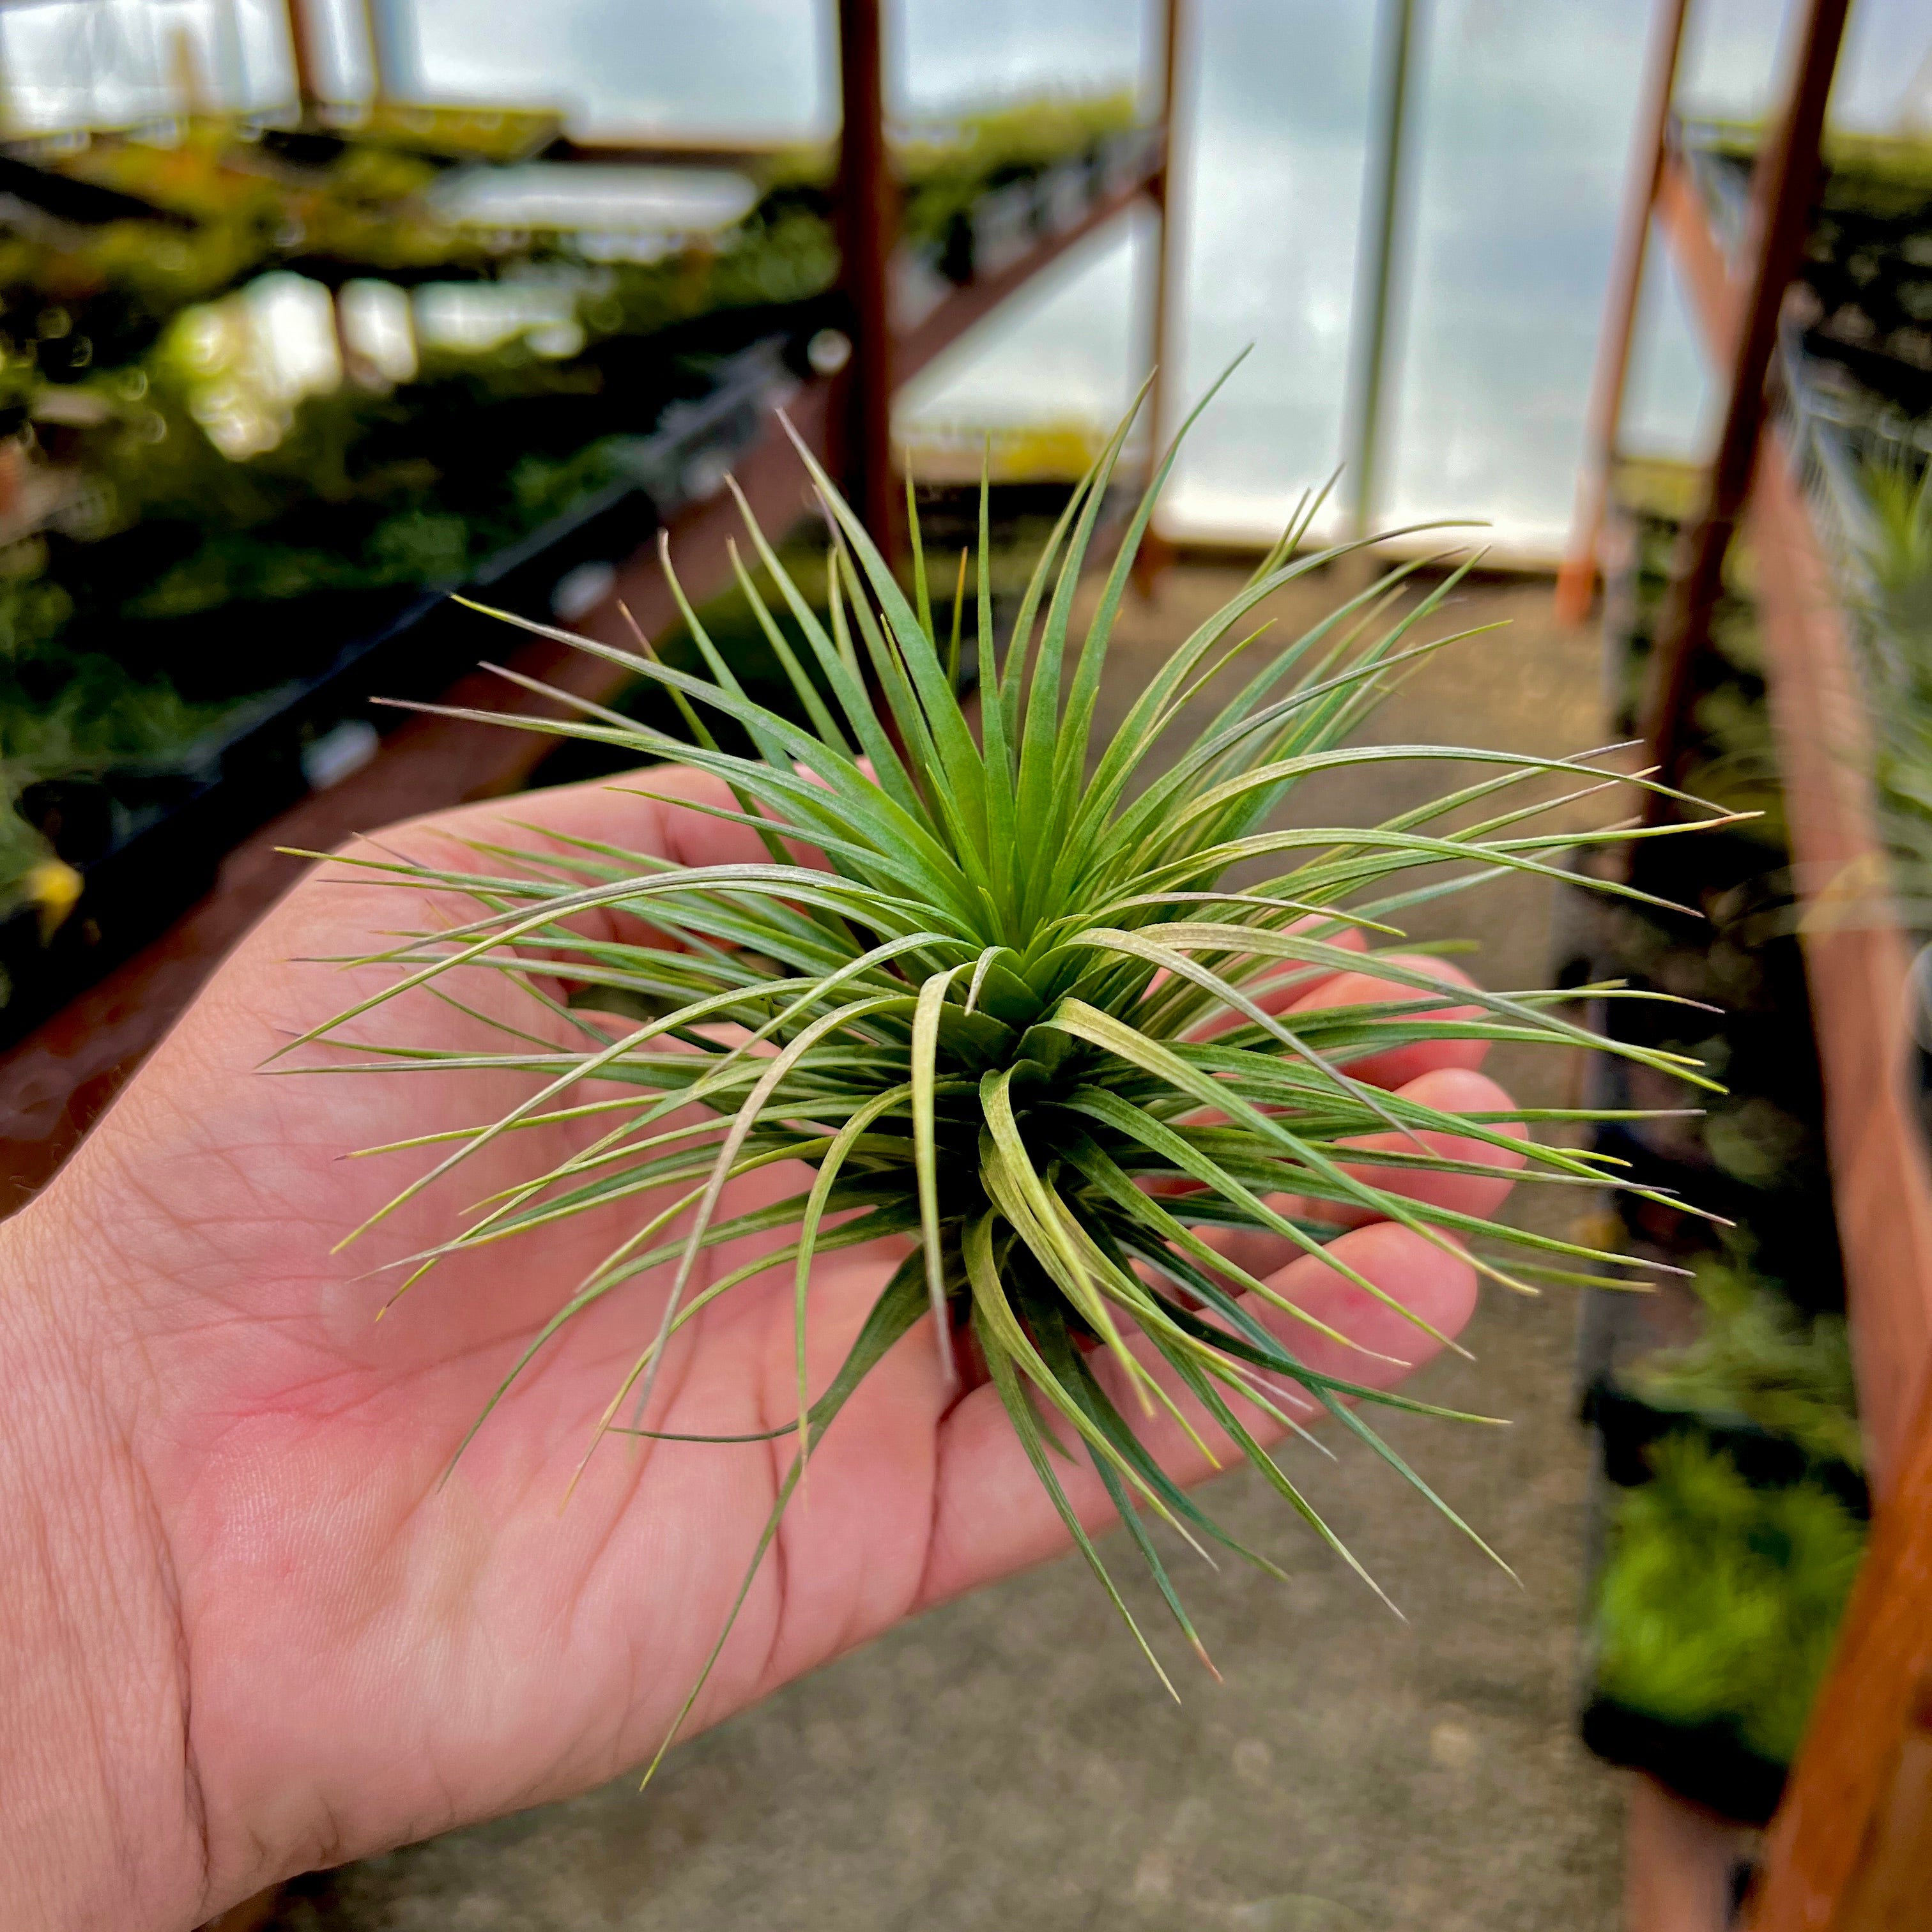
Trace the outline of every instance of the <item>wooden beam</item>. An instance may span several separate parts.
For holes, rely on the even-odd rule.
[[[1681,157],[1670,154],[1664,163],[1656,206],[1657,215],[1708,353],[1714,358],[1736,337],[1743,295],[1710,224],[1709,217],[1688,166]]]
[[[1922,1922],[1932,1892],[1932,1181],[1909,1081],[1910,946],[1884,899],[1886,869],[1868,782],[1870,744],[1840,598],[1780,433],[1762,441],[1749,500],[1768,704],[1779,753],[1804,920],[1802,935],[1823,1078],[1826,1120],[1863,1425],[1877,1504],[1872,1541],[1781,1807],[1770,1828],[1745,1921],[1753,1932],[1871,1932]],[[1666,167],[1657,208],[1702,334],[1714,350],[1737,340],[1742,298],[1686,170],[1675,161]]]
[[[1820,1690],[1811,1725],[1766,1842],[1759,1879],[1746,1911],[1749,1932],[1895,1932],[1927,1924],[1932,1894],[1932,1400],[1922,1404],[1892,1492],[1874,1516],[1871,1542],[1850,1600],[1833,1664]]]
[[[392,98],[392,76],[389,71],[390,43],[393,17],[388,0],[362,0],[362,8],[368,64],[369,98],[371,106],[381,106]]]
[[[1690,0],[1660,0],[1655,12],[1640,89],[1629,176],[1609,273],[1604,323],[1586,412],[1584,440],[1569,545],[1556,582],[1555,605],[1558,622],[1580,624],[1591,609],[1598,576],[1598,549],[1628,380],[1632,341],[1642,286],[1651,221],[1665,166],[1666,136]]]
[[[1789,102],[1777,134],[1760,154],[1753,180],[1753,215],[1744,253],[1750,277],[1736,339],[1730,346],[1725,415],[1701,514],[1687,530],[1658,628],[1646,728],[1652,758],[1672,780],[1681,762],[1696,663],[1707,640],[1710,620],[1721,589],[1724,562],[1751,486],[1766,409],[1765,391],[1784,296],[1801,260],[1816,183],[1824,116],[1846,20],[1850,0],[1808,0]]]
[[[298,104],[304,120],[322,100],[314,0],[285,0],[292,70]]]
[[[1780,762],[1797,884],[1806,911],[1802,933],[1823,1078],[1826,1132],[1850,1306],[1861,1406],[1874,1483],[1881,1490],[1904,1451],[1904,1432],[1932,1355],[1932,1182],[1906,1083],[1911,1061],[1910,949],[1886,898],[1886,868],[1870,788],[1870,736],[1838,592],[1780,434],[1765,442],[1749,500],[1769,710]],[[1657,203],[1659,220],[1706,345],[1715,350],[1734,338],[1741,296],[1687,169],[1675,158],[1666,165]]]
[[[896,214],[884,130],[881,0],[839,0],[842,111],[838,220],[842,284],[848,305],[854,351],[842,376],[834,465],[847,496],[888,559],[895,554],[901,514],[895,501],[891,443],[891,400],[897,384],[890,322],[890,267]]]
[[[1870,784],[1870,739],[1852,646],[1828,562],[1816,536],[1781,433],[1766,440],[1749,511],[1768,708],[1781,770],[1794,868],[1804,914],[1801,932],[1823,1083],[1825,1120],[1868,1469],[1876,1495],[1885,1498],[1903,1462],[1932,1354],[1932,1186],[1911,1081],[1910,946],[1896,923]]]
[[[998,272],[976,278],[972,283],[952,291],[928,317],[897,339],[892,363],[902,382],[910,380],[977,322],[992,314],[1022,286],[1099,230],[1118,218],[1152,190],[1152,175],[1095,202],[1078,224],[1039,239],[1024,256]]]
[[[1150,482],[1165,454],[1177,372],[1168,366],[1174,352],[1170,298],[1177,238],[1169,194],[1180,69],[1184,56],[1186,23],[1183,0],[1163,0],[1158,88],[1160,150],[1156,168],[1147,186],[1155,217],[1154,257],[1150,278],[1148,340],[1151,381],[1147,406],[1148,478]],[[1174,556],[1174,545],[1156,525],[1149,525],[1135,561],[1134,581],[1142,594],[1150,594]]]

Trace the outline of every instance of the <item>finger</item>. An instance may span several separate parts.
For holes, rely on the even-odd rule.
[[[1310,1368],[1376,1388],[1391,1387],[1438,1352],[1439,1345],[1400,1312],[1403,1308],[1451,1337],[1465,1325],[1475,1304],[1475,1274],[1466,1262],[1386,1222],[1338,1236],[1332,1252],[1400,1305],[1391,1309],[1316,1256],[1305,1256],[1277,1272],[1270,1286],[1361,1346],[1352,1348],[1326,1340],[1304,1324],[1252,1297],[1244,1304]],[[932,1604],[1059,1553],[1068,1535],[1017,1438],[994,1389],[988,1385],[967,1395],[942,1422],[932,1537],[919,1606]],[[1132,1394],[1123,1389],[1118,1365],[1102,1354],[1093,1367],[1144,1442],[1179,1482],[1192,1484],[1215,1468],[1170,1415],[1143,1416]],[[1073,1462],[1052,1458],[1052,1466],[1083,1525],[1097,1528],[1113,1517],[1106,1492],[1082,1448]],[[1161,1366],[1154,1370],[1223,1468],[1238,1464],[1241,1454]],[[1270,1442],[1282,1432],[1263,1412],[1235,1400],[1232,1406],[1258,1438]],[[1144,1360],[1154,1359],[1145,1345],[1136,1345]]]
[[[1288,1010],[1335,976],[1335,968],[1312,966],[1300,962],[1282,962],[1240,988],[1246,997],[1263,1011],[1276,1015]],[[1242,1024],[1252,1024],[1240,1012],[1223,1008],[1192,1032],[1191,1037],[1207,1041]],[[1358,953],[1366,950],[1366,938],[1360,928],[1351,926],[1326,935],[1326,943],[1338,950]],[[1292,934],[1302,934],[1317,932],[1324,922],[1305,918],[1288,928]],[[1162,970],[1150,984],[1150,993],[1168,976]]]
[[[1347,1163],[1344,1170],[1355,1178],[1408,1201],[1490,1219],[1498,1211],[1514,1186],[1514,1175],[1526,1164],[1526,1155],[1472,1136],[1427,1129],[1414,1134],[1387,1132],[1352,1138],[1346,1144],[1400,1156],[1413,1150],[1418,1142],[1426,1152],[1440,1159],[1484,1166],[1493,1171],[1484,1175],[1448,1173],[1424,1168]],[[1507,1091],[1486,1075],[1459,1068],[1444,1068],[1424,1075],[1399,1090],[1402,1096],[1442,1112],[1471,1114],[1508,1112],[1514,1104]],[[1369,1210],[1330,1203],[1321,1210],[1324,1217],[1342,1225],[1359,1225],[1380,1218]],[[1520,1122],[1497,1124],[1499,1130],[1516,1139],[1527,1139],[1528,1129]]]
[[[1395,1089],[1426,1072],[1446,1068],[1478,1069],[1486,1058],[1490,1042],[1478,1039],[1422,1041],[1372,1051],[1327,1055],[1357,1080]],[[1337,972],[1295,1000],[1290,1011],[1304,1013],[1334,1008],[1414,1004],[1435,997],[1424,990],[1376,976],[1372,964],[1358,971]],[[1426,955],[1385,955],[1390,962],[1420,973],[1448,986],[1472,986],[1474,982],[1453,964]],[[1454,1004],[1405,1016],[1435,1022],[1476,1021],[1486,1016],[1484,1008]]]
[[[574,841],[608,844],[626,851],[654,854],[687,866],[764,862],[770,856],[756,828],[713,814],[742,810],[723,777],[683,766],[656,764],[619,777],[528,793],[512,800],[488,800],[411,820],[382,835],[387,844],[428,838],[499,844],[534,852],[581,853]],[[802,862],[822,862],[816,853],[798,844],[793,855]]]
[[[1527,1156],[1472,1136],[1427,1129],[1414,1134],[1385,1132],[1353,1138],[1348,1144],[1400,1155],[1421,1148],[1438,1158],[1492,1168],[1490,1174],[1471,1175],[1372,1163],[1346,1163],[1343,1170],[1359,1180],[1403,1199],[1487,1218],[1501,1209]],[[1425,1074],[1397,1090],[1399,1096],[1446,1113],[1505,1113],[1514,1106],[1510,1095],[1489,1076],[1448,1067]],[[1262,1278],[1289,1261],[1296,1251],[1288,1239],[1262,1228],[1202,1230],[1203,1238],[1236,1266]],[[1268,1204],[1286,1218],[1315,1220],[1342,1228],[1360,1226],[1384,1218],[1364,1208],[1297,1196],[1270,1196]],[[1527,1128],[1520,1123],[1508,1123],[1499,1130],[1515,1138],[1527,1138]]]

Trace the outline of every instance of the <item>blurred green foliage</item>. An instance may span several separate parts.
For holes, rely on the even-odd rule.
[[[314,630],[316,598],[454,586],[506,547],[636,474],[639,448],[670,402],[704,392],[712,365],[830,290],[838,272],[827,152],[786,152],[760,164],[758,202],[733,229],[682,240],[654,259],[591,260],[568,233],[494,232],[454,222],[434,190],[455,158],[520,160],[555,130],[546,117],[441,110],[419,128],[400,110],[358,131],[286,136],[198,120],[172,146],[105,140],[56,165],[82,189],[130,197],[112,220],[22,218],[0,232],[0,408],[35,416],[57,468],[26,450],[31,482],[62,481],[68,493],[29,538],[0,546],[0,812],[26,786],[62,770],[97,771],[194,742],[232,706],[292,674],[274,606],[298,607]],[[974,117],[904,148],[908,236],[928,244],[986,187],[1071,158],[1086,158],[1132,119],[1126,100],[1046,103]],[[351,366],[344,380],[286,397],[256,364],[250,304],[271,272],[296,276],[310,300],[356,280],[388,281],[416,304],[416,366],[400,380]],[[472,285],[505,319],[470,336],[423,328],[422,284]],[[0,882],[22,862],[0,841]],[[762,638],[734,642],[755,663]]]
[[[1866,1541],[1866,1526],[1832,1491],[1817,1483],[1754,1489],[1724,1453],[1690,1437],[1672,1436],[1652,1447],[1653,1479],[1617,1496],[1609,1558],[1600,1584],[1596,1622],[1598,1690],[1622,1705],[1679,1726],[1726,1726],[1746,1748],[1774,1762],[1788,1763],[1798,1746]]]
[[[1698,1339],[1684,1346],[1655,1352],[1636,1364],[1628,1376],[1628,1384],[1653,1408],[1687,1413],[1719,1424],[1741,1420],[1794,1442],[1811,1459],[1862,1468],[1863,1456],[1846,1324],[1844,1316],[1828,1312],[1808,1316],[1794,1307],[1783,1292],[1738,1263],[1704,1257],[1696,1264],[1694,1284],[1705,1316]]]

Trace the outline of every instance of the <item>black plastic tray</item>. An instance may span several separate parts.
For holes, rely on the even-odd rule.
[[[1,1046],[16,1039],[156,934],[209,888],[223,856],[250,832],[330,778],[326,742],[347,724],[361,736],[392,728],[399,716],[370,700],[434,696],[477,658],[477,623],[441,590],[306,599],[302,620],[340,638],[319,670],[244,705],[221,730],[160,766],[120,767],[94,778],[62,781],[61,854],[81,873],[82,895],[57,930],[44,939],[38,910],[28,907],[0,921]],[[626,476],[492,559],[459,588],[506,608],[549,620],[557,586],[583,566],[618,562],[649,539],[666,517],[716,489],[730,461],[756,437],[770,407],[794,386],[792,340],[772,336],[725,360],[704,396],[671,404],[628,463]],[[230,608],[220,618],[257,637],[286,610]]]
[[[1836,1458],[1815,1458],[1798,1444],[1742,1417],[1658,1406],[1629,1390],[1600,1378],[1586,1390],[1582,1417],[1600,1432],[1604,1473],[1611,1483],[1624,1489],[1638,1487],[1651,1479],[1646,1450],[1672,1436],[1694,1436],[1726,1454],[1753,1488],[1788,1488],[1809,1479],[1830,1490],[1856,1516],[1869,1519],[1870,1496],[1862,1473]]]
[[[1648,1772],[1682,1798],[1738,1822],[1759,1827],[1768,1822],[1783,1793],[1787,1769],[1747,1748],[1728,1724],[1681,1726],[1602,1696],[1593,1696],[1585,1706],[1580,1720],[1582,1740],[1591,1750],[1610,1762]]]

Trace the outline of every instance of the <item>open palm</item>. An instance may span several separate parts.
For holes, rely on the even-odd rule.
[[[345,1160],[352,1150],[495,1119],[529,1090],[526,1076],[400,1069],[390,1078],[263,1076],[268,1056],[393,974],[321,963],[450,916],[422,896],[321,866],[226,965],[53,1187],[28,1213],[34,1253],[59,1256],[68,1316],[139,1474],[178,1621],[181,1724],[207,1858],[202,1910],[212,1910],[275,1877],[586,1787],[656,1749],[727,1618],[794,1451],[785,1438],[734,1446],[607,1438],[570,1489],[598,1420],[659,1319],[668,1284],[647,1275],[590,1308],[538,1358],[450,1470],[452,1454],[532,1335],[638,1216],[634,1202],[458,1256],[378,1316],[401,1276],[376,1268],[446,1238],[459,1209],[568,1156],[569,1126],[506,1136],[341,1253],[332,1250],[439,1150]],[[991,1389],[949,1387],[924,1322],[874,1372],[824,1438],[691,1721],[710,1723],[926,1606],[1058,1552],[1066,1536]],[[790,1270],[776,1269],[704,1310],[652,1392],[654,1425],[677,1433],[746,1436],[779,1428],[795,1412]],[[758,856],[748,832],[634,792],[585,787],[424,821],[385,836],[382,848],[450,863],[450,835],[532,839],[508,818],[704,862]],[[1452,1257],[1385,1222],[1340,1237],[1354,1268],[1447,1333],[1467,1318],[1474,1277]],[[1242,1262],[1371,1349],[1418,1361],[1427,1338],[1316,1259],[1246,1236]],[[474,1013],[419,991],[358,1022],[368,1040],[476,1046],[490,1010],[529,1027],[530,1005],[498,976],[452,989]],[[818,1385],[835,1372],[896,1257],[881,1244],[823,1256],[814,1276],[809,1334]],[[1400,1048],[1356,1070],[1447,1108],[1506,1105],[1466,1042]],[[1439,1174],[1411,1184],[1458,1208],[1488,1213],[1503,1180]],[[1300,1342],[1311,1366],[1388,1383],[1402,1370],[1360,1353]],[[1184,1480],[1207,1473],[1199,1448],[1167,1422],[1146,1436]],[[775,1169],[738,1184],[737,1208],[796,1191],[798,1176]],[[656,791],[709,799],[713,781],[674,771],[652,775]],[[1067,1469],[1064,1480],[1084,1516],[1107,1519],[1104,1492]],[[1367,996],[1358,977],[1300,997],[1357,1002]],[[707,1256],[712,1270],[745,1259],[743,1244]]]

